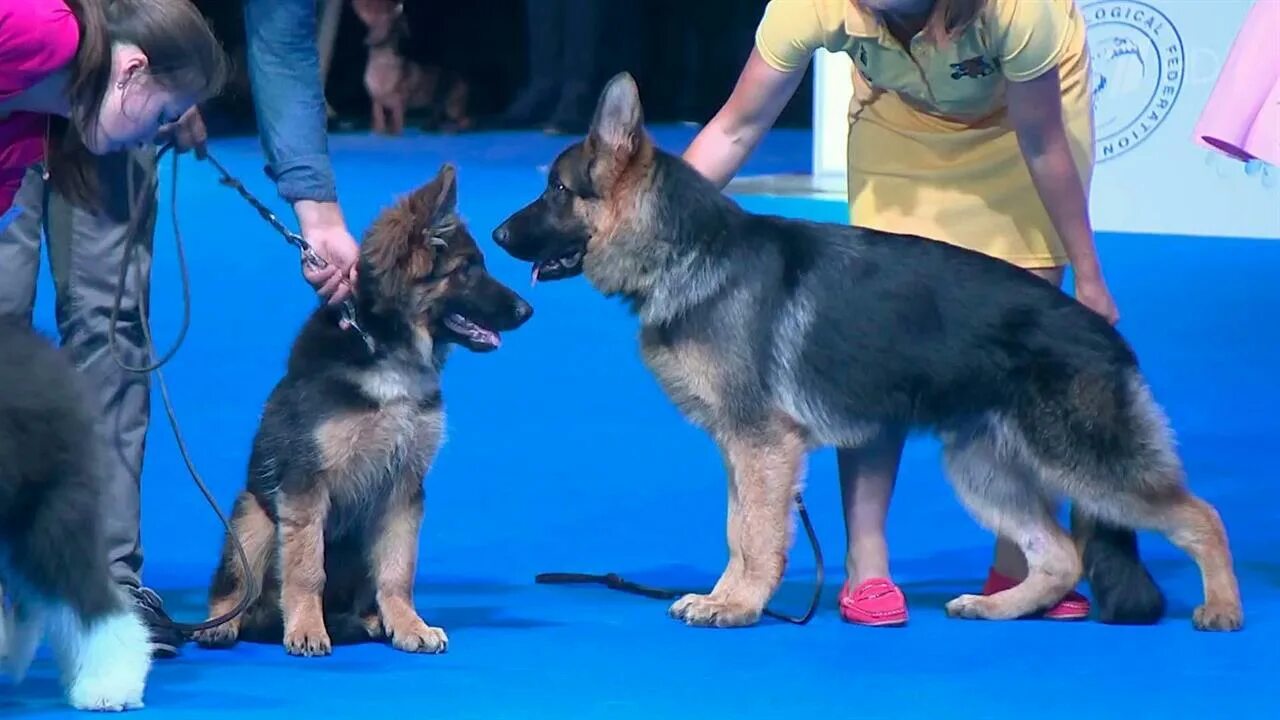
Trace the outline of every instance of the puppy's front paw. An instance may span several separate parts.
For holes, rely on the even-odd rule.
[[[416,616],[386,628],[387,632],[394,648],[405,652],[434,654],[447,651],[448,639],[446,634],[441,628],[429,626],[420,618]]]
[[[284,648],[291,655],[308,657],[329,655],[332,651],[331,641],[321,618],[317,618],[313,620],[300,621],[287,629],[284,638]]]
[[[671,607],[669,613],[673,617],[679,619],[692,626],[713,627],[741,627],[753,625],[758,622],[762,613],[761,608],[714,595],[689,594],[676,601]]]

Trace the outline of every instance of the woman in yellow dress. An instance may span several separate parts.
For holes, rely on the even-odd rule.
[[[1086,201],[1093,163],[1094,134],[1085,23],[1073,0],[770,0],[757,30],[754,47],[728,101],[687,148],[683,158],[722,187],[733,177],[792,96],[817,48],[850,54],[854,66],[848,140],[848,198],[851,222],[860,226],[927,237],[996,256],[1060,286],[1067,263],[1073,265],[1076,299],[1113,322],[1119,318],[1096,255]],[[890,579],[884,525],[905,437],[895,433],[857,451],[840,450],[838,460],[848,537],[847,580],[839,598],[843,617],[863,625],[900,625],[907,621],[906,597]],[[993,594],[1026,578],[1026,560],[1016,545],[1000,538],[983,592]],[[1056,620],[1087,617],[1090,603],[1074,591],[1042,616]]]

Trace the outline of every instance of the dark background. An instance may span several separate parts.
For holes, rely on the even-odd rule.
[[[597,43],[599,70],[593,93],[617,71],[628,70],[640,84],[648,122],[707,122],[729,95],[754,41],[754,32],[767,0],[598,0],[606,9]],[[500,114],[526,79],[527,55],[524,9],[526,0],[404,0],[404,10],[412,32],[406,53],[420,62],[438,65],[465,78],[472,85],[471,112],[482,124]],[[366,60],[365,28],[353,11],[345,1],[325,94],[337,116],[330,123],[334,129],[367,128],[369,107],[362,79]],[[211,21],[241,73],[224,95],[206,109],[211,132],[253,132],[252,104],[243,70],[244,26],[241,0],[195,0]],[[779,119],[778,126],[808,127],[811,119],[812,85],[805,81]]]

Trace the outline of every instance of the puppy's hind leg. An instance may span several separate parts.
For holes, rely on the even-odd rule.
[[[1028,561],[1028,577],[1012,588],[989,595],[962,595],[945,604],[948,615],[955,617],[998,620],[1021,618],[1045,610],[1060,600],[1077,584],[1082,571],[1080,559],[1070,537],[1054,518],[1039,481],[1031,469],[1001,451],[986,424],[975,432],[949,439],[944,450],[949,478],[960,500],[979,524],[1018,545]]]
[[[276,538],[276,527],[254,495],[246,491],[237,496],[231,519],[231,533],[225,535],[221,558],[209,591],[208,619],[219,617],[235,609],[250,589],[250,578],[262,590]],[[238,638],[243,616],[233,618],[219,626],[195,632],[193,639],[202,646],[210,648],[223,648],[233,646]],[[237,541],[248,559],[250,577],[245,577],[245,569],[236,545]]]

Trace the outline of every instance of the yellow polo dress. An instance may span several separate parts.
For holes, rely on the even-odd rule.
[[[981,16],[953,42],[939,46],[921,36],[914,37],[909,55],[872,13],[859,8],[855,0],[770,0],[756,32],[756,48],[768,64],[782,72],[803,69],[818,48],[848,53],[853,61],[853,98],[849,111],[848,159],[850,222],[891,232],[915,234],[976,250],[1029,269],[1065,265],[1068,257],[1034,185],[1006,112],[1006,83],[1025,81],[1055,69],[1060,73],[1064,121],[1072,153],[1087,195],[1092,172],[1094,145],[1092,106],[1085,22],[1073,0],[989,0]]]

